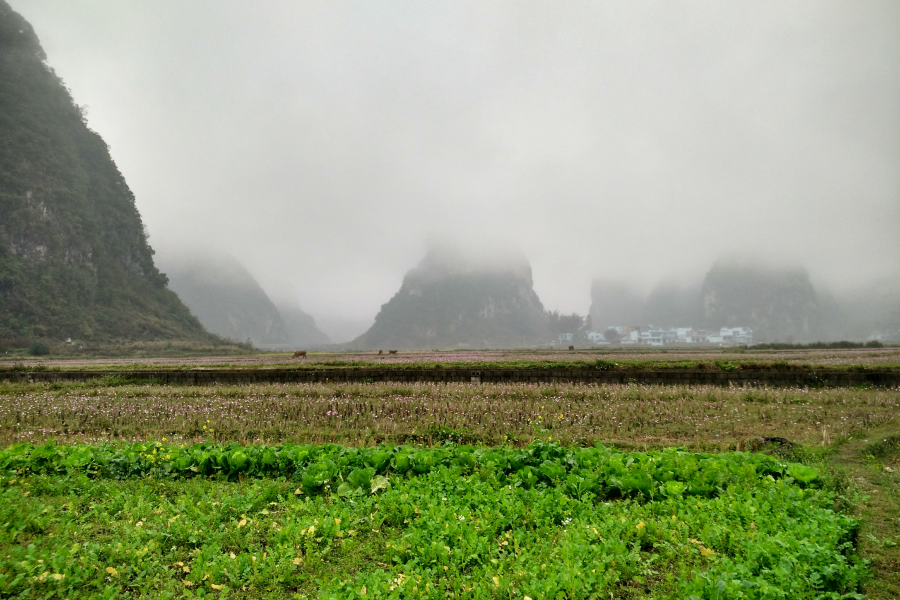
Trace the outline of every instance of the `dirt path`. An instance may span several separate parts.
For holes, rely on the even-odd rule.
[[[848,484],[847,496],[858,494],[856,501],[856,514],[861,520],[859,547],[860,554],[871,561],[870,566],[874,576],[865,587],[866,597],[871,599],[900,600],[900,432],[893,430],[871,432],[866,439],[852,440],[843,444],[828,460],[835,472],[846,474]]]

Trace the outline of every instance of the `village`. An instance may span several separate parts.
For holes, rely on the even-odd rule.
[[[651,325],[645,326],[632,326],[621,325],[608,327],[603,330],[585,331],[583,340],[595,346],[612,345],[640,345],[657,347],[671,345],[702,345],[735,346],[751,345],[753,341],[753,331],[747,327],[723,327],[716,331],[710,331],[688,327],[658,328]],[[559,346],[574,345],[576,334],[562,332],[559,336]]]

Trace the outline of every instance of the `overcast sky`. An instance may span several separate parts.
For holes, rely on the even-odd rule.
[[[645,288],[662,279],[697,279],[721,256],[807,266],[815,280],[844,288],[900,274],[900,1],[578,2],[329,2],[191,0],[9,0],[33,24],[53,66],[88,112],[89,125],[102,135],[135,194],[154,249],[171,255],[185,239],[232,253],[274,297],[291,297],[315,317],[372,319],[434,238],[471,246],[499,242],[519,249],[532,263],[536,290],[547,308],[587,313],[593,277],[628,279]]]

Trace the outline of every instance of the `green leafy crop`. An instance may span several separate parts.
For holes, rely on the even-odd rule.
[[[715,598],[856,598],[868,571],[855,552],[856,520],[833,511],[834,495],[818,487],[817,470],[755,453],[693,454],[678,449],[626,453],[601,446],[577,448],[537,441],[524,449],[463,446],[349,448],[332,444],[256,446],[198,444],[184,447],[155,443],[89,446],[19,445],[0,450],[0,595],[30,598],[114,596],[173,597],[235,593],[241,597],[400,598],[591,598],[606,597]]]

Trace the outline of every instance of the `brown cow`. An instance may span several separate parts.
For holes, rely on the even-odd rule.
[[[568,348],[570,350],[574,350],[574,346],[573,345],[569,345]]]
[[[395,355],[399,352],[396,350],[390,350],[387,352],[391,355]]]
[[[383,355],[383,350],[379,350],[378,353],[378,355]]]
[[[304,357],[306,356],[307,352],[306,350],[299,350],[295,352],[294,351],[293,358]]]

